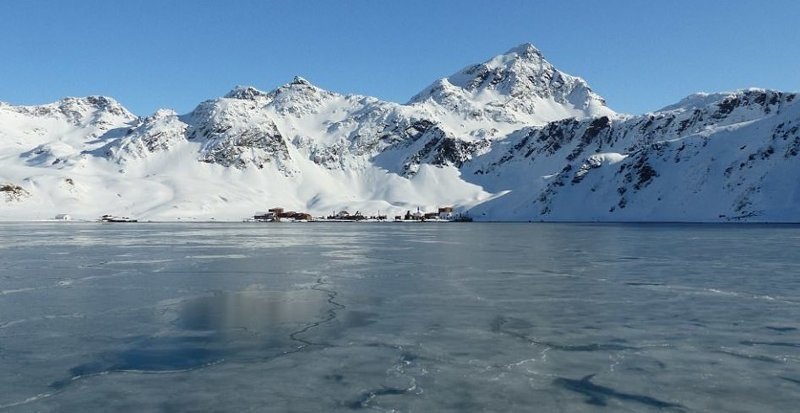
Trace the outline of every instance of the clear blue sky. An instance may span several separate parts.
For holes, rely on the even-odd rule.
[[[339,92],[364,94],[402,103],[437,78],[444,77],[469,64],[481,62],[523,42],[532,42],[559,69],[584,78],[617,111],[636,113],[658,109],[696,91],[720,91],[754,86],[794,91],[800,90],[800,0],[744,0],[474,1],[458,0],[351,1],[57,0],[0,1],[0,100],[16,104],[48,103],[65,96],[106,95],[114,97],[138,115],[146,115],[163,106],[185,113],[202,100],[220,96],[239,83],[270,91],[298,74],[324,88]]]

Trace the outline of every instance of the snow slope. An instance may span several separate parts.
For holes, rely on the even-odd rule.
[[[527,128],[514,134],[504,141],[505,148],[475,160],[464,173],[475,175],[475,182],[494,192],[506,187],[514,189],[508,195],[480,205],[473,212],[493,219],[512,220],[665,221],[717,221],[800,222],[800,158],[800,107],[796,94],[753,89],[717,95],[700,103],[694,97],[655,113],[615,120],[605,117],[581,121],[570,119],[552,123],[542,128]]]
[[[794,94],[754,89],[728,93],[694,95],[657,112],[638,116],[617,115],[581,79],[558,71],[532,45],[526,44],[435,82],[403,105],[364,96],[339,94],[322,89],[299,77],[268,93],[249,87],[237,87],[223,97],[202,102],[188,115],[165,109],[140,119],[112,99],[103,97],[71,98],[43,106],[16,106],[0,103],[0,220],[48,219],[61,212],[88,220],[107,213],[156,220],[239,220],[275,206],[321,214],[343,209],[371,214],[400,214],[411,209],[453,205],[481,220],[737,221],[800,221],[800,190],[795,178],[800,170],[797,154],[800,149],[800,109]]]

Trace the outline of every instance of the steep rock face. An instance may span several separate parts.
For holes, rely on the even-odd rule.
[[[186,141],[186,130],[188,125],[182,122],[173,110],[159,110],[155,114],[141,120],[133,127],[127,130],[125,136],[113,141],[100,150],[102,155],[122,163],[129,159],[139,159],[146,158],[150,153],[165,152]]]
[[[616,120],[603,117],[581,121],[569,120],[554,122],[543,127],[523,129],[508,139],[506,150],[489,154],[471,165],[472,173],[478,176],[487,175],[502,183],[525,172],[540,178],[535,183],[519,184],[518,193],[479,208],[510,211],[520,219],[677,220],[778,220],[779,211],[797,210],[793,205],[800,196],[798,185],[789,183],[784,176],[798,173],[796,158],[800,123],[800,109],[795,94],[753,89],[732,93],[715,95],[713,99],[692,97],[656,113]]]
[[[0,184],[0,195],[1,193],[5,202],[15,202],[23,200],[25,198],[30,196],[30,193],[21,186],[9,183]]]
[[[410,177],[417,173],[421,165],[426,164],[438,167],[450,166],[459,168],[478,154],[487,151],[491,145],[489,140],[466,141],[453,136],[440,128],[434,126],[424,132],[423,139],[418,140],[412,147],[405,150],[408,154],[404,159],[402,171],[404,176]]]
[[[678,139],[693,135],[707,135],[717,129],[768,119],[791,117],[791,112],[795,107],[795,94],[754,89],[721,95],[701,108],[694,105],[669,107],[661,111],[644,115],[612,118],[605,116],[585,120],[569,119],[553,122],[541,127],[524,128],[509,137],[506,150],[478,173],[487,172],[507,162],[520,158],[535,159],[537,155],[551,156],[565,152],[564,160],[571,161],[591,153],[614,151],[621,153],[632,153],[661,141]],[[785,107],[790,112],[784,113]]]
[[[186,139],[202,143],[199,160],[203,162],[213,163],[228,167],[230,166],[242,169],[252,165],[260,169],[269,163],[275,162],[279,168],[288,173],[292,170],[287,164],[289,156],[286,142],[273,120],[263,111],[253,110],[257,108],[248,100],[230,99],[224,98],[203,103],[188,116],[190,120]]]

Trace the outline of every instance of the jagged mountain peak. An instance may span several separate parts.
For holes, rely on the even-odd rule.
[[[268,94],[271,100],[270,104],[278,113],[285,114],[292,114],[299,116],[317,112],[324,103],[342,95],[321,88],[313,84],[307,80],[299,76],[295,76],[290,82],[273,90]]]
[[[222,97],[201,102],[190,114],[180,117],[190,124],[200,124],[236,118],[243,122],[248,123],[247,119],[260,119],[265,116],[269,117],[268,112],[273,111],[279,116],[292,114],[298,116],[314,113],[323,105],[332,99],[341,96],[320,88],[299,76],[295,76],[291,81],[268,92],[263,91],[251,86],[237,86]]]
[[[237,85],[223,97],[225,98],[247,100],[255,100],[261,98],[273,98],[278,95],[288,92],[304,91],[305,92],[327,92],[316,86],[301,76],[294,76],[291,81],[277,88],[270,92],[264,92],[252,86]]]
[[[118,117],[134,119],[136,117],[116,100],[110,97],[104,96],[95,95],[83,97],[71,97],[60,100],[58,103],[59,108],[64,112],[70,111],[88,113],[86,112],[105,113]]]
[[[83,97],[66,97],[50,105],[42,105],[37,107],[55,106],[65,111],[76,111],[87,112],[91,111],[108,112],[117,115],[135,117],[129,111],[116,100],[110,97],[97,95],[91,95]]]
[[[551,72],[558,72],[553,65],[548,62],[540,51],[530,43],[524,43],[490,59],[482,63],[470,66],[455,74],[450,76],[450,81],[454,84],[467,88],[474,88],[485,86],[484,80],[489,80],[497,83],[512,83],[516,81],[524,81],[526,76],[549,76]],[[476,77],[487,76],[492,79],[480,79],[476,82]]]
[[[318,93],[332,93],[315,85],[308,80],[300,76],[294,76],[292,80],[270,92],[270,95],[277,95],[288,92]]]
[[[144,119],[147,120],[153,120],[158,119],[178,117],[179,115],[175,110],[166,108],[159,109],[151,115]]]
[[[567,75],[559,71],[545,59],[539,50],[530,43],[526,43],[515,47],[503,54],[495,56],[483,63],[471,65],[445,78],[449,84],[470,91],[494,90],[504,95],[512,95],[516,92],[523,92],[520,87],[525,86],[531,89],[530,84],[536,84],[538,90],[528,90],[532,92],[547,93],[549,89],[561,88],[567,80],[572,80],[586,87],[585,80]],[[411,99],[413,102],[430,97],[428,93],[423,92]],[[433,84],[441,84],[443,78]]]
[[[410,100],[408,104],[434,104],[453,112],[460,112],[462,116],[473,119],[484,118],[512,123],[542,124],[550,121],[573,117],[579,118],[597,116],[614,115],[613,111],[607,107],[604,100],[592,90],[583,79],[561,72],[545,59],[541,52],[530,43],[524,43],[482,63],[469,66],[445,78],[438,80]]]
[[[113,98],[107,96],[97,95],[89,95],[91,96],[79,97],[68,97],[64,98],[59,101],[62,105],[76,104],[92,106],[100,108],[119,106],[121,106],[118,101]]]
[[[67,97],[55,102],[43,105],[17,106],[5,106],[12,111],[26,116],[37,117],[50,117],[61,118],[75,125],[88,126],[92,124],[109,126],[107,125],[129,122],[138,118],[112,97],[93,95],[84,97]]]
[[[244,86],[238,85],[225,95],[224,94],[224,98],[236,99],[247,100],[254,100],[258,98],[264,97],[268,97],[270,95],[267,93],[257,89],[251,86]]]
[[[288,84],[293,85],[313,86],[311,82],[310,82],[306,79],[298,75],[294,76],[292,81]]]
[[[517,55],[524,58],[538,57],[541,58],[543,57],[540,51],[531,43],[525,42],[508,50],[504,55]]]

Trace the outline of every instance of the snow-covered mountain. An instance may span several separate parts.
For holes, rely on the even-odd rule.
[[[321,215],[342,209],[398,214],[410,209],[452,205],[482,220],[541,220],[800,221],[800,186],[794,178],[800,171],[800,111],[795,94],[753,89],[729,93],[693,95],[658,112],[637,116],[615,114],[583,80],[558,71],[532,45],[526,44],[437,81],[402,105],[360,95],[342,95],[322,89],[299,77],[268,93],[249,87],[236,87],[223,97],[203,102],[185,116],[165,109],[143,119],[133,115],[113,99],[102,97],[70,98],[43,106],[14,106],[0,103],[0,219],[47,219],[61,212],[89,219],[108,213],[158,220],[189,219],[239,220],[276,205]]]
[[[578,118],[609,115],[614,115],[603,99],[592,91],[584,80],[559,71],[543,57],[541,53],[531,44],[523,44],[483,63],[470,66],[448,77],[437,81],[411,99],[410,104],[420,104],[429,106],[430,110],[441,118],[457,116],[460,122],[467,122],[476,126],[494,123],[517,125],[542,125],[553,120],[574,117]]]
[[[493,151],[462,170],[463,174],[481,176],[474,181],[491,193],[510,188],[510,194],[478,206],[473,212],[497,219],[591,220],[608,221],[800,221],[800,141],[800,106],[797,94],[752,89],[730,93],[695,95],[655,113],[614,119],[606,116],[583,120],[567,119],[539,127],[524,128],[512,134]]]

